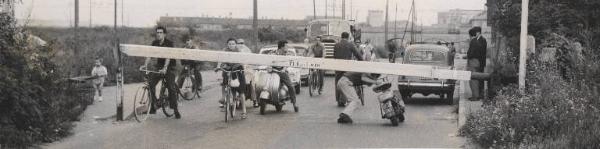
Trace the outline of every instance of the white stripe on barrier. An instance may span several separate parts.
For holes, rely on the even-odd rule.
[[[121,51],[129,56],[146,57],[160,58],[179,59],[217,62],[238,63],[247,64],[262,65],[307,68],[314,69],[320,69],[357,72],[413,76],[445,79],[464,80],[470,80],[471,76],[471,72],[467,71],[440,69],[431,66],[391,63],[358,61],[348,60],[331,59],[304,57],[281,56],[275,55],[265,55],[249,53],[228,52],[194,49],[174,48],[158,47],[142,45],[121,44]]]

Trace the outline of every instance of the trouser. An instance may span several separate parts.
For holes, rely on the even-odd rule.
[[[98,83],[93,83],[93,86],[95,90],[95,94],[96,92],[98,97],[102,97],[102,92],[103,88],[104,84],[103,86],[103,81]]]
[[[279,74],[280,82],[283,83],[288,89],[288,95],[289,95],[292,102],[295,103],[296,101],[296,92],[294,86],[292,84],[291,80],[287,74],[283,72],[277,72],[278,76]]]
[[[484,94],[484,81],[482,80],[477,80],[473,79],[469,81],[470,89],[471,87],[472,98],[484,98],[482,97]],[[467,63],[467,70],[473,72],[483,72],[484,70],[485,65],[478,59],[469,59]]]
[[[342,95],[346,98],[349,103],[348,104],[342,112],[343,113],[349,115],[347,116],[351,116],[354,111],[358,108],[360,104],[360,100],[358,96],[357,92],[351,81],[346,77],[341,77],[337,84],[337,88],[341,91]]]
[[[159,81],[161,81],[163,77],[166,77],[165,82],[166,85],[168,90],[168,100],[170,103],[171,108],[177,113],[178,113],[177,100],[177,91],[175,81],[177,75],[175,70],[170,68],[165,72],[167,73],[163,75],[155,74],[150,77],[149,82],[151,97],[153,102],[151,102],[156,104],[157,99],[156,94],[156,85],[157,85]],[[152,106],[152,109],[154,109],[154,106]]]
[[[202,88],[202,77],[200,67],[200,65],[194,64],[190,64],[189,67],[189,69],[184,69],[180,74],[180,76],[182,76],[190,71],[192,71],[192,72],[195,77],[195,81],[194,83],[198,86],[194,86],[194,89],[201,90]],[[179,77],[179,78],[177,81],[178,87],[181,88],[183,84],[185,78],[181,77]]]
[[[316,70],[316,71],[318,75],[318,79],[320,80],[319,82],[319,86],[320,90],[318,91],[322,91],[323,90],[324,82],[324,76],[325,72],[322,70]]]
[[[337,86],[339,79],[342,78],[345,72],[343,71],[336,71],[335,74],[335,84],[334,86],[336,87],[335,91],[335,95],[336,101],[340,100],[340,96],[341,92],[340,94],[339,89]]]

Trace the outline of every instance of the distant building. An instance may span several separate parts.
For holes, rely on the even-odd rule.
[[[456,25],[458,26],[464,24],[468,24],[471,19],[485,11],[486,10],[467,10],[457,9],[453,9],[448,11],[438,13],[438,24]]]
[[[368,24],[373,27],[380,27],[384,25],[384,12],[381,10],[370,10],[368,11],[367,20],[367,24]]]
[[[159,19],[159,24],[166,26],[170,28],[182,28],[193,27],[199,30],[217,30],[240,29],[252,29],[253,19],[233,18],[225,18],[203,17],[178,17],[164,16]],[[283,28],[298,29],[304,29],[309,21],[307,20],[296,20],[274,19],[259,19],[258,23],[259,27]]]
[[[317,16],[316,19],[342,19],[341,17],[335,16],[336,17],[332,16]],[[306,16],[305,20],[314,20],[314,16],[310,15],[312,16]]]

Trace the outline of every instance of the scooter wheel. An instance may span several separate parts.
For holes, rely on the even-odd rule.
[[[295,106],[294,109],[295,112],[299,112],[299,107]]]
[[[390,120],[393,126],[398,126],[399,125],[399,121],[400,121],[399,117],[393,117],[391,118],[390,119]]]
[[[260,110],[260,114],[263,115],[265,114],[266,104],[264,101],[259,101]]]
[[[405,120],[404,114],[401,114],[397,116],[399,120],[399,122],[404,122]]]
[[[276,111],[279,112],[283,111],[282,110],[282,107],[284,106],[280,105],[276,105],[275,108],[276,106]]]

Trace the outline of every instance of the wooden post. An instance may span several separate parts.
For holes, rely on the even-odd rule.
[[[519,80],[518,82],[520,91],[523,92],[525,91],[525,87],[526,67],[527,53],[528,23],[528,6],[529,0],[522,0],[522,6],[521,23],[520,42],[520,46],[519,67]]]
[[[315,19],[317,19],[316,8],[316,0],[313,0],[313,8],[314,12],[313,15],[313,19],[317,20]],[[256,2],[256,0],[255,0],[255,4]]]
[[[78,28],[79,22],[79,0],[75,0],[74,5],[74,28]]]

